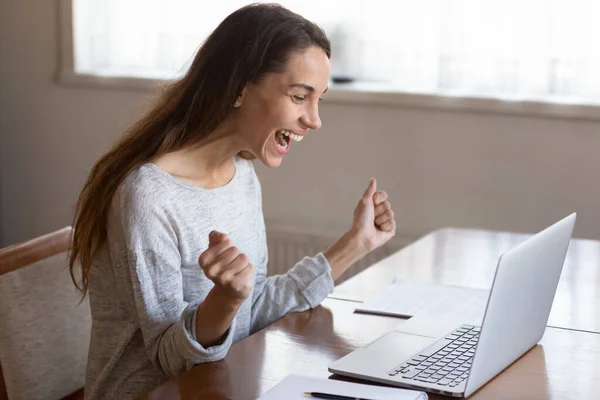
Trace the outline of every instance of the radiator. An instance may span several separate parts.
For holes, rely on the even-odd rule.
[[[301,233],[288,231],[277,229],[267,229],[267,241],[269,257],[268,266],[268,275],[282,274],[286,272],[305,256],[312,256],[327,249],[338,238],[325,235]],[[401,238],[395,237],[389,242],[372,252],[362,259],[353,264],[336,283],[340,283],[349,278],[355,275],[369,266],[395,252],[406,245],[413,241],[411,238]]]

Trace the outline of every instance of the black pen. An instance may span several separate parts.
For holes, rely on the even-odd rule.
[[[334,400],[372,400],[367,398],[357,397],[345,396],[341,395],[322,393],[320,392],[304,392],[304,395],[316,398]]]

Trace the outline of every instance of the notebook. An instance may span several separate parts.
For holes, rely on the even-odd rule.
[[[366,398],[374,400],[427,400],[429,396],[424,392],[398,388],[385,387],[341,381],[290,374],[270,390],[261,396],[258,400],[309,400],[312,398],[304,395],[305,392],[319,392],[347,396]]]
[[[426,315],[430,318],[443,317],[452,314],[460,315],[464,323],[471,323],[477,325],[481,324],[490,290],[443,285],[401,281],[395,280],[377,295],[356,307],[354,312],[395,316],[408,318],[416,316]]]

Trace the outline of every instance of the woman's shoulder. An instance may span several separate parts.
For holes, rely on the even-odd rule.
[[[169,201],[170,196],[172,196],[172,190],[169,189],[153,169],[151,164],[147,163],[131,171],[120,184],[113,199],[112,207],[128,213],[148,212],[154,209],[159,209],[163,208],[164,203]]]
[[[119,186],[118,192],[121,196],[132,199],[135,198],[142,198],[147,201],[155,198],[159,199],[162,198],[166,190],[164,182],[161,182],[160,178],[150,163],[146,163],[135,169],[130,172]]]

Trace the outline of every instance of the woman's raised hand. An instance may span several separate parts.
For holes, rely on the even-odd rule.
[[[389,241],[395,235],[396,225],[394,218],[394,214],[385,191],[377,191],[377,184],[375,179],[371,178],[369,185],[355,208],[351,232],[357,237],[367,253],[372,251]]]
[[[224,295],[238,301],[243,301],[249,296],[252,290],[252,278],[254,267],[246,255],[240,252],[238,248],[234,246],[229,238],[226,234],[215,231],[211,231],[209,235],[209,248],[199,256],[199,264],[208,278],[215,284],[215,288]]]

